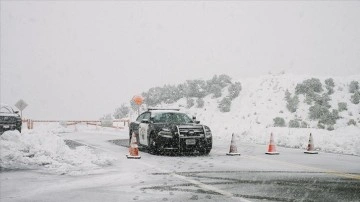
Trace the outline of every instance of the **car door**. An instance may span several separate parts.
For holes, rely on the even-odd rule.
[[[140,144],[148,146],[148,137],[149,129],[150,117],[150,113],[145,113],[139,125],[139,138]]]

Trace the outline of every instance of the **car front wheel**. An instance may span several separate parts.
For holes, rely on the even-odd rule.
[[[201,151],[201,154],[206,155],[208,155],[210,153],[211,149],[207,148],[208,149],[203,149],[205,150]]]
[[[154,139],[154,137],[152,134],[149,138],[149,144],[148,149],[149,153],[153,154],[157,154],[158,152],[158,148],[156,143]]]

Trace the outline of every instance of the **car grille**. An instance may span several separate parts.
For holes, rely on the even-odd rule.
[[[197,137],[199,137],[203,135],[204,133],[204,131],[202,127],[200,128],[192,128],[188,127],[184,128],[179,127],[180,136],[193,137],[199,136]]]
[[[17,121],[17,117],[5,116],[0,116],[0,123],[16,123]]]

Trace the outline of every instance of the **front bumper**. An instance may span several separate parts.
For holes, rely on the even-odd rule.
[[[203,131],[203,133],[198,134],[191,136],[186,136],[181,134],[179,129],[177,133],[176,131],[173,135],[158,135],[155,139],[157,146],[160,150],[175,150],[181,152],[187,152],[202,151],[211,150],[212,148],[212,136],[206,136]]]
[[[5,123],[1,123],[0,126],[0,133],[2,133],[9,130],[21,130],[21,124]]]

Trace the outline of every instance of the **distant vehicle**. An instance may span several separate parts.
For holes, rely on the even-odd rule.
[[[150,109],[138,116],[135,122],[131,122],[129,126],[129,136],[130,140],[133,132],[136,134],[139,145],[147,147],[149,152],[155,154],[160,152],[175,151],[180,153],[185,152],[198,152],[202,154],[209,154],[212,148],[212,134],[210,128],[207,126],[199,124],[201,121],[196,121],[196,117],[191,118],[186,114],[176,109]]]
[[[22,120],[19,114],[18,115],[18,111],[14,111],[10,106],[1,104],[0,109],[0,134],[8,130],[17,130],[20,132],[21,132],[22,122]]]

